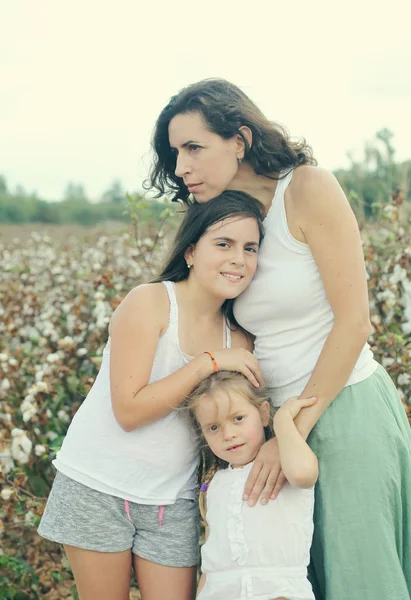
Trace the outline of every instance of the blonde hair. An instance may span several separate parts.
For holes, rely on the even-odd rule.
[[[215,396],[220,392],[224,392],[228,394],[234,392],[243,396],[254,406],[260,410],[264,402],[269,402],[270,408],[270,415],[269,424],[265,429],[266,440],[270,439],[274,434],[272,424],[273,411],[270,400],[265,387],[260,385],[258,388],[254,387],[246,377],[240,373],[228,371],[219,371],[206,378],[192,391],[187,400],[186,405],[190,412],[195,427],[203,443],[201,448],[200,469],[200,475],[199,504],[201,516],[205,522],[206,515],[205,501],[207,489],[216,472],[220,469],[228,467],[228,463],[216,456],[209,447],[203,435],[195,414],[196,406],[204,396]]]

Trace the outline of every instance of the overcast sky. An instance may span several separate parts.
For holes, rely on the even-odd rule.
[[[398,158],[411,158],[411,0],[393,0],[381,4],[373,0],[281,0],[166,0],[0,0],[0,171],[12,187],[18,184],[49,199],[60,199],[69,180],[83,183],[89,198],[97,198],[117,177],[129,191],[139,189],[150,165],[149,142],[155,118],[171,96],[187,84],[206,77],[222,76],[237,84],[256,101],[269,118],[285,125],[293,136],[304,136],[310,142],[321,165],[331,169],[347,165],[346,152],[356,148],[358,152],[380,127],[388,127],[394,132]]]

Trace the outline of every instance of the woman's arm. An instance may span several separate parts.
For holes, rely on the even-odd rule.
[[[311,376],[300,397],[316,396],[318,400],[316,404],[301,411],[294,421],[305,440],[319,418],[345,385],[369,334],[370,328],[367,286],[361,239],[355,217],[341,188],[333,175],[317,167],[301,166],[295,170],[291,183],[286,193],[288,222],[292,235],[309,246],[318,267],[327,296],[334,314],[334,322]],[[262,448],[247,481],[244,498],[249,500],[250,505],[254,505],[263,490],[262,503],[267,502],[269,498],[275,498],[285,482],[285,478],[279,467],[277,440],[270,440]]]
[[[332,401],[344,387],[355,365],[359,355],[368,337],[370,329],[367,282],[361,239],[356,219],[340,186],[332,174],[314,167],[302,167],[295,172],[296,181],[291,192],[290,200],[296,211],[303,236],[308,244],[318,267],[327,296],[334,314],[334,323],[321,352],[309,381],[301,393],[301,397],[317,396],[318,401],[315,405],[300,412],[296,419],[296,423],[302,435],[306,438],[320,417]]]
[[[318,463],[317,458],[301,435],[296,426],[294,420],[303,408],[312,406],[316,403],[316,398],[305,399],[301,399],[294,397],[287,400],[278,410],[274,418],[274,429],[278,443],[280,459],[282,470],[286,478],[292,486],[300,488],[311,488],[315,483],[318,477]]]
[[[181,404],[194,387],[213,372],[213,365],[209,356],[202,354],[192,360],[174,373],[154,383],[148,384],[160,336],[168,328],[169,303],[165,288],[162,284],[147,284],[134,289],[123,301],[113,315],[110,327],[111,344],[110,355],[110,384],[113,412],[118,423],[126,431],[131,431],[164,417]],[[223,369],[243,372],[251,381],[257,383],[256,378],[261,380],[261,374],[255,357],[243,348],[213,351],[219,367]]]

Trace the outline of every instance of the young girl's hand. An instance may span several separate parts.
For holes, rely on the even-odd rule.
[[[225,370],[229,371],[240,372],[256,387],[263,383],[263,376],[258,362],[254,354],[243,348],[230,348],[228,349],[217,350],[212,352],[219,370]]]
[[[306,398],[292,397],[287,399],[277,411],[274,418],[274,422],[279,419],[286,415],[292,417],[293,421],[303,408],[309,407],[316,403],[317,399],[316,397]]]

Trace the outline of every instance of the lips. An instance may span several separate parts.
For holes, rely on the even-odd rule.
[[[242,448],[245,444],[237,444],[232,446],[227,449],[228,452],[234,452]]]
[[[245,276],[240,273],[236,272],[221,272],[221,275],[227,280],[236,283],[236,282],[240,282],[244,277]]]
[[[196,183],[198,184],[186,184],[189,191],[192,193],[198,189],[200,185],[203,185],[200,183]]]

